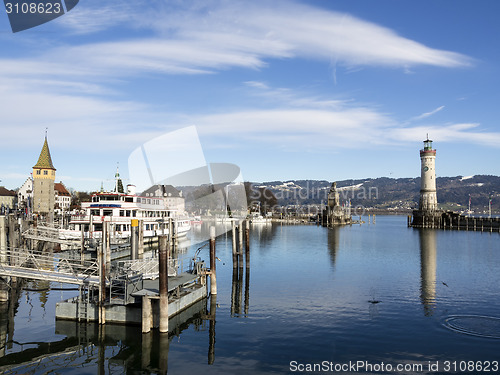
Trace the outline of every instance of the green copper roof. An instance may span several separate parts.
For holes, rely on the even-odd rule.
[[[55,170],[55,169],[52,163],[51,157],[47,140],[47,138],[45,138],[44,144],[41,151],[37,164],[32,168],[36,168],[51,169]]]

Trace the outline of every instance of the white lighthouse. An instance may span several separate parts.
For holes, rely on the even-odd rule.
[[[436,150],[432,148],[432,139],[431,141],[427,135],[427,139],[424,142],[424,148],[420,150],[421,168],[421,186],[420,193],[419,210],[423,212],[432,212],[437,210],[436,176],[435,169]]]

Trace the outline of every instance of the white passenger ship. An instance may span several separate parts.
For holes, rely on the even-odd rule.
[[[111,192],[101,192],[93,194],[90,202],[82,202],[82,214],[71,215],[70,229],[61,229],[58,236],[62,239],[81,239],[83,229],[84,238],[101,238],[103,221],[111,222],[111,236],[118,239],[130,237],[132,221],[136,219],[143,225],[143,237],[153,237],[163,234],[168,234],[169,219],[172,218],[174,233],[177,237],[185,236],[191,227],[189,218],[181,218],[175,209],[166,209],[163,196],[140,196],[135,194],[135,189],[134,185],[127,185],[127,193]]]

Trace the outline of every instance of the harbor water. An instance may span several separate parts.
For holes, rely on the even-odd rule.
[[[157,332],[144,336],[138,326],[105,325],[104,330],[93,324],[82,326],[74,322],[55,321],[55,303],[78,294],[72,286],[43,282],[26,281],[0,317],[0,373],[11,374],[23,373],[38,374],[154,373],[187,374],[391,373],[411,374],[500,372],[500,233],[407,228],[406,216],[377,216],[375,223],[329,229],[312,225],[253,224],[250,233],[250,267],[233,271],[231,233],[219,228],[216,244],[218,293],[211,307],[210,300],[193,307],[188,318],[172,329],[167,342]],[[205,243],[197,240],[207,238],[208,222],[192,228],[190,241],[182,252],[189,258]],[[208,247],[204,246],[198,254],[208,262]]]

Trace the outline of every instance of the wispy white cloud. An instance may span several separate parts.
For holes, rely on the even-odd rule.
[[[472,59],[462,54],[428,47],[416,41],[406,38],[387,28],[344,14],[290,1],[274,1],[238,2],[208,1],[202,4],[194,1],[167,3],[156,1],[147,2],[141,1],[127,5],[114,1],[109,4],[89,1],[81,10],[70,12],[60,24],[77,32],[96,32],[117,26],[145,30],[142,37],[131,39],[115,37],[104,43],[88,43],[50,52],[50,56],[55,56],[70,63],[72,67],[83,65],[103,74],[125,74],[147,72],[178,74],[206,73],[234,67],[261,69],[274,59],[311,58],[330,62],[334,57],[335,63],[349,68],[363,66],[395,66],[408,70],[411,66],[426,65],[445,67],[470,66]]]
[[[444,105],[437,108],[432,111],[424,113],[420,115],[416,116],[411,119],[411,121],[416,121],[427,118],[439,112],[445,108],[445,106]]]

